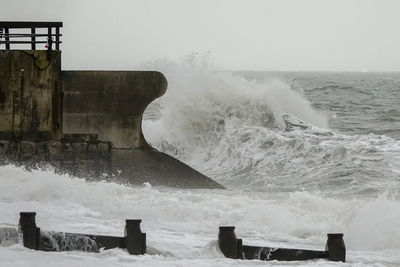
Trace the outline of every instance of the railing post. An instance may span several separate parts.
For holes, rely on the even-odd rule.
[[[31,39],[32,43],[31,45],[31,49],[34,50],[36,49],[36,42],[35,44],[36,40],[36,35],[35,37],[36,33],[36,30],[33,26],[31,29],[31,36],[32,34]]]
[[[51,52],[52,50],[52,41],[53,43],[52,36],[52,27],[48,27],[48,38],[47,36],[48,42],[48,51]]]
[[[10,42],[9,37],[9,28],[5,28],[5,42],[6,50],[10,50],[10,45],[9,40]]]
[[[60,28],[58,27],[56,27],[56,49],[57,51],[60,50],[59,47],[60,35],[59,37],[60,32]]]

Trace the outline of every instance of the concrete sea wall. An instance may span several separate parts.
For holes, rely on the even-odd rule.
[[[2,50],[0,56],[0,139],[10,139],[14,138],[26,140],[56,140],[60,138],[62,133],[61,116],[62,109],[61,96],[61,90],[59,82],[59,78],[61,71],[61,52],[53,52],[53,56],[51,60],[47,60],[47,53],[43,51],[6,51]]]
[[[71,173],[75,176],[117,180],[134,184],[149,182],[153,185],[158,185],[185,188],[223,188],[222,186],[182,162],[151,147],[144,138],[141,127],[143,112],[151,102],[165,93],[167,88],[167,80],[161,72],[145,71],[61,71],[61,51],[31,51],[16,50],[12,51],[0,51],[0,151],[1,163],[11,162],[30,166],[51,164],[58,171]]]

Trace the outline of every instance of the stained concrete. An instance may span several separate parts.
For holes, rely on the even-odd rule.
[[[0,139],[42,140],[56,140],[60,138],[61,134],[61,123],[62,118],[61,113],[62,106],[61,99],[61,90],[58,82],[61,71],[61,53],[54,51],[50,60],[46,51],[6,51],[2,50],[0,54]]]
[[[100,140],[112,142],[113,148],[134,149],[149,149],[151,148],[143,137],[141,126],[143,112],[151,101],[163,95],[167,88],[167,82],[163,74],[159,72],[149,71],[62,71],[62,77],[64,96],[64,133],[94,133],[99,134]]]
[[[44,165],[51,164],[58,172],[67,172],[75,176],[99,179],[117,180],[134,184],[149,183],[156,186],[169,186],[183,188],[223,188],[222,186],[204,175],[178,160],[151,147],[144,138],[141,127],[143,113],[150,102],[163,95],[167,88],[167,81],[162,73],[153,71],[61,71],[61,51],[54,51],[50,54],[45,51],[0,51],[0,163],[12,162],[29,166]]]
[[[153,185],[159,185],[182,188],[223,188],[221,185],[173,157],[156,150],[140,150],[136,149],[132,150],[117,150],[113,149],[111,155],[112,168],[111,171],[114,177],[120,177],[125,180],[127,176],[129,182],[136,184],[141,184],[148,182]]]

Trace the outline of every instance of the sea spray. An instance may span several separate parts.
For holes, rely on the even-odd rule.
[[[299,189],[320,192],[327,195],[345,197],[355,194],[380,194],[389,188],[396,179],[395,170],[399,170],[400,166],[397,159],[400,149],[399,143],[390,137],[375,135],[350,135],[342,134],[327,126],[328,116],[323,112],[317,111],[303,95],[303,88],[298,84],[290,85],[290,79],[272,77],[267,79],[258,80],[246,78],[243,74],[229,72],[214,66],[209,57],[195,54],[187,57],[178,62],[167,60],[159,60],[149,64],[149,68],[156,67],[169,77],[169,87],[165,96],[150,105],[145,113],[143,124],[144,134],[149,142],[158,149],[176,157],[208,175],[230,188],[273,192],[278,191],[292,192]],[[400,184],[396,183],[390,190],[397,190]],[[394,168],[384,168],[389,164]],[[379,180],[378,184],[373,180]]]

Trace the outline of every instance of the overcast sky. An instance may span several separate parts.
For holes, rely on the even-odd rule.
[[[63,69],[132,69],[144,62],[162,57],[166,57],[174,60],[193,52],[210,53],[216,65],[233,70],[271,70],[394,71],[400,71],[400,0],[196,0],[111,0],[107,1],[93,0],[0,0],[0,20],[27,20],[64,21],[62,43]]]

